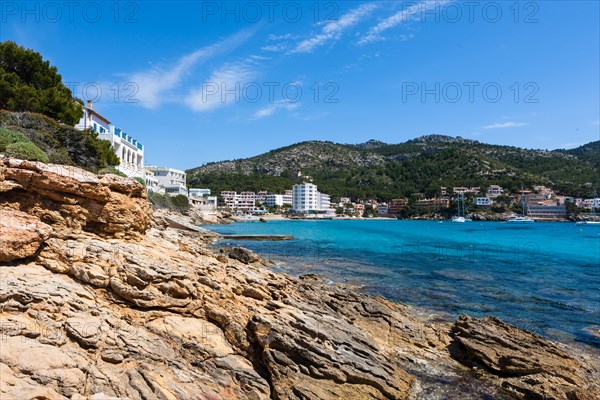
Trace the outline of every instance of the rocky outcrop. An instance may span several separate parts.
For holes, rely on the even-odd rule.
[[[0,210],[0,262],[12,261],[18,259],[26,258],[32,256],[38,249],[43,242],[49,238],[52,228],[35,217],[22,212],[16,211]]]
[[[520,394],[526,398],[555,399],[567,400],[600,398],[600,391],[593,389],[585,377],[591,370],[585,368],[585,364],[577,360],[557,344],[543,338],[537,334],[522,330],[493,317],[478,319],[464,315],[453,325],[452,333],[458,347],[454,349],[456,357],[469,366],[483,368],[495,375],[501,377],[502,385]]]
[[[0,208],[19,210],[38,217],[42,222],[55,227],[89,231],[100,235],[120,238],[137,236],[148,229],[151,219],[151,213],[145,190],[142,185],[133,180],[121,178],[111,174],[99,176],[75,167],[40,163],[0,157]]]
[[[420,319],[410,307],[358,293],[346,287],[326,284],[313,275],[296,278],[269,271],[254,254],[241,249],[220,254],[211,247],[212,234],[190,228],[182,216],[172,227],[160,215],[148,222],[149,227],[143,236],[144,225],[121,216],[87,217],[93,202],[118,210],[126,204],[133,205],[129,212],[140,221],[149,218],[142,194],[136,195],[130,181],[119,178],[97,178],[74,170],[88,178],[65,177],[56,194],[43,191],[40,174],[50,180],[61,180],[41,165],[5,162],[3,183],[12,187],[1,196],[2,204],[40,217],[55,215],[51,236],[27,260],[0,265],[0,398],[13,399],[228,399],[432,399],[500,399],[523,398],[590,399],[596,396],[598,367],[592,360],[599,354],[558,345],[493,319],[462,318],[455,324]],[[30,180],[14,178],[25,171],[32,171]],[[90,185],[95,188],[99,199],[93,200]],[[18,202],[15,190],[25,202]],[[75,199],[69,205],[62,198]]]

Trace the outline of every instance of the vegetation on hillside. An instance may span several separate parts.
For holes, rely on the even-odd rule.
[[[507,146],[489,145],[472,140],[436,135],[431,135],[394,145],[373,141],[358,145],[342,145],[329,142],[304,142],[271,151],[253,158],[209,164],[188,171],[188,184],[194,187],[208,187],[217,193],[223,190],[242,190],[282,192],[298,182],[295,178],[298,171],[311,176],[321,191],[337,197],[372,198],[385,201],[397,197],[408,197],[416,194],[426,197],[439,196],[440,186],[480,186],[484,188],[492,184],[498,184],[515,193],[523,185],[530,187],[536,183],[553,187],[562,193],[583,196],[589,194],[585,182],[600,182],[600,171],[596,162],[600,154],[597,148],[587,146],[585,151],[575,149],[567,151],[530,150]]]
[[[83,114],[81,107],[74,100],[70,89],[62,83],[62,78],[55,67],[50,65],[49,61],[44,61],[40,54],[32,50],[26,49],[10,41],[0,42],[0,109],[12,111],[29,111],[43,114],[57,121],[70,125],[76,124]]]
[[[99,139],[97,134],[90,130],[80,131],[71,126],[61,124],[46,116],[40,114],[25,112],[11,112],[0,109],[0,128],[18,133],[32,142],[46,153],[50,162],[59,164],[76,165],[95,172],[105,167],[118,165],[119,161],[108,141]]]

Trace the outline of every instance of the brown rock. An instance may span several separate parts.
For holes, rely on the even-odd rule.
[[[487,317],[479,319],[463,315],[455,323],[452,330],[453,336],[457,343],[451,350],[455,358],[468,365],[482,367],[493,374],[504,378],[502,385],[530,398],[575,399],[591,398],[592,389],[595,396],[599,394],[595,389],[586,388],[586,379],[584,375],[584,365],[556,344],[534,333],[517,328],[494,317]]]
[[[42,243],[48,239],[52,231],[52,228],[35,217],[19,211],[7,210],[0,210],[0,262],[5,262],[28,257],[36,253]]]
[[[85,230],[106,236],[123,237],[131,237],[144,232],[149,228],[151,219],[151,210],[144,187],[136,181],[111,175],[101,177],[76,167],[19,160],[4,157],[0,159],[0,206],[10,207],[37,216],[40,220],[56,227]]]
[[[245,264],[250,264],[255,262],[259,262],[266,265],[266,263],[263,258],[249,250],[241,247],[233,247],[229,252],[229,258],[235,259],[244,263]]]

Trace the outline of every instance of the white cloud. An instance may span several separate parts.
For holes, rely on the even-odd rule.
[[[167,68],[154,67],[149,70],[136,72],[130,75],[129,80],[137,85],[138,91],[135,96],[139,101],[139,104],[147,108],[155,109],[169,99],[168,92],[180,85],[183,79],[198,62],[209,59],[219,54],[224,53],[240,45],[250,38],[253,33],[249,31],[242,31],[227,38],[183,56],[172,66]]]
[[[365,3],[343,15],[341,18],[335,21],[328,22],[322,29],[320,33],[308,39],[306,39],[298,43],[290,53],[307,53],[312,51],[316,48],[324,45],[330,42],[334,42],[340,39],[343,34],[346,30],[359,23],[365,18],[369,16],[378,6],[376,3]]]
[[[528,123],[510,121],[512,122],[505,122],[490,124],[492,125],[483,126],[482,129],[493,129],[510,128],[526,126],[527,124]]]
[[[289,111],[293,110],[299,107],[299,103],[291,103],[283,100],[276,102],[272,103],[267,106],[260,109],[254,114],[254,118],[257,119],[264,118],[273,115],[277,111],[282,109]]]
[[[423,15],[430,10],[435,10],[439,9],[453,0],[423,0],[419,2],[411,4],[409,7],[404,8],[385,19],[370,29],[358,42],[359,45],[365,45],[377,41],[384,40],[382,33],[397,26],[417,18],[419,15]],[[412,38],[412,35],[402,35],[402,40],[406,40]]]
[[[229,63],[214,71],[209,78],[198,87],[189,92],[184,101],[187,105],[195,111],[209,111],[232,104],[238,103],[248,100],[244,98],[244,86],[251,82],[255,78],[257,74],[253,64],[248,59],[235,63]]]

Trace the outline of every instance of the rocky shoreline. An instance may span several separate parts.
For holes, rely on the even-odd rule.
[[[0,158],[0,398],[7,399],[358,399],[596,399],[600,397],[598,351],[559,344],[490,317],[479,319],[463,315],[453,323],[422,320],[407,306],[352,291],[349,287],[326,284],[313,275],[296,278],[269,271],[260,257],[240,247],[218,252],[210,246],[216,235],[193,226],[198,222],[152,210],[142,186],[134,181],[108,175],[100,177],[77,168]]]

